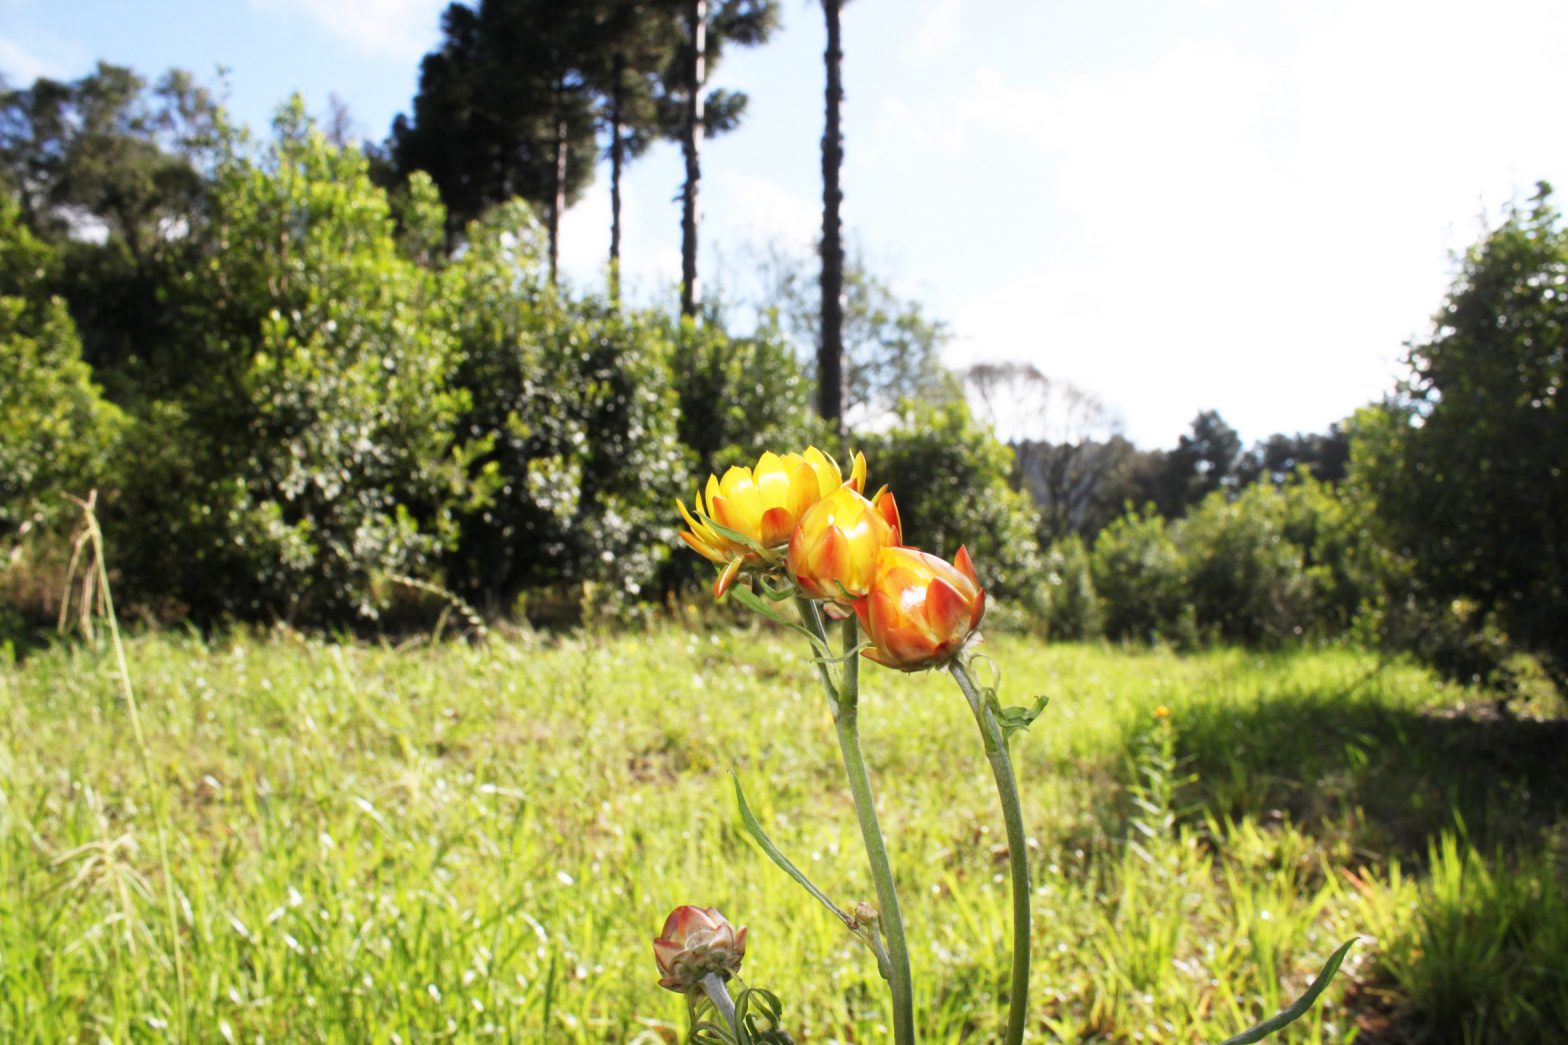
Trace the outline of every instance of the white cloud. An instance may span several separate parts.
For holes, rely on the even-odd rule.
[[[18,42],[13,35],[0,36],[0,68],[12,87],[26,87],[41,77],[62,80],[79,74],[85,64],[78,53],[80,49],[52,39],[40,39],[30,46]]]
[[[933,0],[914,35],[914,54],[923,59],[930,59],[951,50],[957,40],[962,0]]]
[[[1279,54],[1227,36],[1175,40],[1147,64],[1044,82],[1009,82],[993,72],[977,72],[967,93],[928,121],[976,155],[1003,139],[1032,143],[1043,180],[1028,217],[1049,251],[1009,281],[959,304],[954,323],[965,358],[1028,358],[1048,373],[1087,386],[1124,411],[1131,437],[1145,445],[1170,445],[1199,409],[1216,408],[1250,440],[1278,431],[1319,429],[1390,387],[1404,340],[1423,335],[1449,281],[1452,252],[1476,238],[1475,214],[1529,190],[1537,178],[1568,175],[1568,142],[1549,131],[1542,100],[1568,94],[1568,67],[1553,57],[1553,32],[1520,30],[1545,13],[1537,4],[1512,3],[1507,10],[1423,5],[1395,18],[1379,5],[1373,18],[1360,5],[1316,10],[1311,24],[1290,27]]]
[[[312,19],[331,35],[364,53],[397,60],[416,61],[439,41],[439,16],[447,5],[447,0],[276,0],[250,0],[253,5],[265,11],[301,14]]]

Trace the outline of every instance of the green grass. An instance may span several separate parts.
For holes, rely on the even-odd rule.
[[[751,930],[745,978],[782,996],[787,1024],[799,1042],[884,1041],[886,1000],[870,954],[743,838],[727,774],[734,768],[769,835],[831,895],[849,904],[872,895],[828,716],[802,648],[774,633],[667,628],[608,636],[399,650],[298,638],[144,636],[129,645],[158,794],[148,794],[108,652],[64,645],[0,671],[0,1041],[413,1041],[665,1042],[684,1032],[683,1001],[657,987],[649,942],[674,905],[714,905]],[[1192,657],[998,639],[990,645],[1008,701],[1049,694],[1046,714],[1015,743],[1035,876],[1034,1040],[1214,1042],[1289,1003],[1343,938],[1368,933],[1315,1013],[1276,1041],[1560,1042],[1568,1038],[1567,738],[1560,724],[1489,716],[1487,698],[1354,651],[1267,656],[1226,650]],[[908,921],[923,1042],[994,1041],[1005,1014],[1008,903],[1002,825],[972,719],[949,679],[867,670],[862,730]],[[180,1012],[156,843],[159,803],[168,813],[188,1011]]]

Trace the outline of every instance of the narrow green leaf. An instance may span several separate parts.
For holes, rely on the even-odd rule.
[[[775,609],[744,585],[737,585],[729,590],[726,597],[733,597],[745,606],[770,620],[804,634],[813,641],[814,646],[820,646],[820,641],[815,635],[796,620],[791,620]],[[819,648],[819,652],[825,656],[830,655],[828,651]]]
[[[699,515],[701,521],[719,535],[742,547],[772,561],[773,555],[755,539],[737,531],[723,526],[706,515]]]
[[[857,924],[854,918],[841,909],[817,887],[771,842],[746,801],[738,776],[732,772],[738,809],[743,823],[748,833],[773,862],[844,923],[847,928],[855,931]]]
[[[1326,988],[1357,939],[1353,938],[1343,943],[1330,958],[1318,976],[1303,995],[1295,1003],[1272,1018],[1240,1034],[1225,1040],[1221,1045],[1249,1045],[1286,1026],[1306,1013]]]

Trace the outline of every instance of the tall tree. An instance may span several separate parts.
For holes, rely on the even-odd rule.
[[[840,110],[844,95],[842,83],[841,0],[822,0],[826,24],[825,77],[825,126],[822,142],[823,206],[821,292],[821,342],[818,348],[818,378],[819,414],[836,428],[842,425],[843,380],[842,375],[844,254],[841,236],[840,208],[842,200],[840,177],[843,160],[843,140],[840,123]]]
[[[81,338],[83,357],[96,368],[126,369],[134,361],[172,354],[191,336],[170,293],[174,274],[203,249],[210,205],[210,176],[233,137],[215,98],[185,73],[173,70],[153,85],[128,68],[101,63],[93,72],[71,83],[41,79],[28,88],[0,91],[0,179],[18,202],[20,218],[33,234],[59,248],[59,263],[50,272],[49,292],[66,297]]]
[[[700,153],[704,140],[737,126],[748,97],[742,92],[706,89],[707,80],[727,43],[750,47],[764,42],[777,25],[777,0],[674,0],[685,4],[687,37],[665,82],[664,110],[666,126],[676,130],[682,145],[685,169],[682,197],[682,315],[695,316],[700,298],[697,265],[699,226]]]
[[[552,281],[558,262],[561,217],[591,180],[596,157],[593,102],[587,71],[597,20],[593,5],[564,0],[481,0],[476,8],[454,2],[442,16],[442,46],[424,57],[412,119],[400,115],[394,123],[390,150],[400,175],[424,169],[436,183],[447,206],[449,244],[455,244],[461,229],[490,206],[516,195],[545,210]]]
[[[870,419],[887,420],[907,398],[937,405],[959,397],[951,376],[940,364],[940,352],[952,337],[946,324],[927,315],[919,302],[899,297],[885,280],[874,274],[858,250],[847,257],[844,273],[843,302],[842,415],[855,425]],[[760,265],[761,298],[755,303],[761,311],[775,314],[802,358],[815,360],[822,341],[821,283],[808,258],[790,254],[775,246],[766,250]]]
[[[1410,557],[1417,581],[1436,602],[1466,601],[1474,609],[1466,618],[1478,632],[1491,617],[1515,644],[1536,653],[1561,692],[1568,693],[1568,494],[1568,415],[1563,397],[1568,375],[1568,232],[1543,183],[1529,207],[1510,207],[1503,222],[1469,252],[1427,340],[1410,346],[1408,376],[1387,410],[1363,412],[1354,442],[1352,475],[1374,498],[1394,548]]]
[[[689,79],[687,84],[685,129],[682,141],[685,175],[682,197],[682,286],[681,311],[684,316],[694,316],[699,293],[697,267],[698,227],[698,201],[701,172],[699,155],[704,133],[704,95],[707,72],[707,0],[690,0],[688,15],[691,55],[688,67]]]
[[[599,100],[600,122],[608,139],[605,154],[610,166],[611,224],[609,254],[609,286],[612,303],[619,301],[619,270],[622,236],[621,213],[621,184],[625,164],[641,155],[660,134],[660,77],[667,71],[684,36],[683,22],[671,3],[654,0],[598,0],[596,56],[591,70]]]

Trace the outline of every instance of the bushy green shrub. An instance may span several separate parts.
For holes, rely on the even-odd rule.
[[[593,581],[612,607],[640,597],[674,542],[673,503],[687,476],[686,456],[676,437],[677,400],[671,382],[671,344],[663,324],[641,313],[622,314],[601,300],[560,297],[545,284],[539,230],[527,206],[517,203],[499,208],[470,227],[467,248],[442,275],[452,334],[460,354],[454,382],[467,396],[459,427],[485,443],[469,468],[477,496],[461,517],[459,538],[447,561],[452,585],[492,608],[505,608],[527,588]]]
[[[1172,525],[1172,539],[1186,567],[1186,593],[1201,635],[1250,645],[1273,645],[1304,635],[1313,621],[1314,589],[1307,573],[1304,550],[1285,536],[1286,500],[1273,486],[1254,484],[1232,501],[1222,490],[1210,494],[1184,518]]]
[[[462,446],[454,434],[463,396],[448,384],[453,346],[437,317],[434,277],[399,253],[386,196],[371,184],[358,149],[332,147],[304,117],[297,103],[279,118],[277,139],[261,160],[231,154],[221,165],[211,194],[216,250],[206,267],[188,273],[189,321],[201,334],[200,361],[168,401],[149,407],[137,427],[117,516],[124,525],[117,540],[145,598],[159,593],[201,618],[229,616],[327,622],[376,613],[385,573],[420,573],[455,532],[451,513],[466,493]]]
[[[679,496],[688,503],[710,474],[721,475],[731,466],[751,467],[763,451],[800,452],[811,444],[832,452],[834,441],[813,408],[813,387],[791,345],[774,322],[766,323],[748,336],[729,333],[720,314],[713,314],[700,325],[674,318],[662,324],[673,347],[671,376],[679,402],[679,441],[692,453],[692,470]],[[702,578],[711,582],[711,566],[698,557],[682,552],[670,557],[661,576],[664,585],[672,590],[692,585]]]
[[[1008,487],[1012,452],[974,419],[962,400],[946,405],[906,404],[897,425],[887,430],[857,437],[870,467],[869,490],[888,483],[894,492],[902,516],[905,543],[950,559],[961,545],[967,546],[1000,621],[1013,624],[1020,615],[1044,620],[1049,604],[1047,575],[1035,534],[1036,516],[1026,497]]]
[[[1187,607],[1185,565],[1162,517],[1151,508],[1141,511],[1134,510],[1110,523],[1096,538],[1090,559],[1092,581],[1102,604],[1106,635],[1114,639],[1187,641],[1191,639],[1190,613],[1183,610]]]
[[[1378,601],[1387,584],[1389,554],[1377,541],[1371,506],[1359,497],[1351,484],[1332,485],[1313,478],[1304,466],[1295,477],[1277,489],[1284,500],[1284,537],[1303,550],[1306,573],[1312,585],[1314,602],[1312,630],[1322,636],[1344,635],[1353,631],[1359,617]]]
[[[717,317],[701,325],[670,320],[668,338],[674,343],[673,376],[680,408],[679,433],[682,443],[695,453],[694,476],[699,482],[734,465],[748,467],[754,464],[762,448],[795,453],[814,443],[828,449],[829,432],[813,409],[813,386],[788,340],[774,323],[766,323],[749,336],[729,334]]]
[[[1097,637],[1102,633],[1103,619],[1099,597],[1094,587],[1089,552],[1081,538],[1073,534],[1054,543],[1045,553],[1047,591],[1046,622],[1051,638],[1066,640],[1083,640]]]
[[[22,526],[57,518],[70,508],[63,493],[82,495],[100,482],[123,421],[120,411],[103,399],[83,358],[77,331],[63,301],[44,292],[46,272],[52,261],[51,252],[22,226],[15,202],[0,194],[0,549],[10,542]]]

